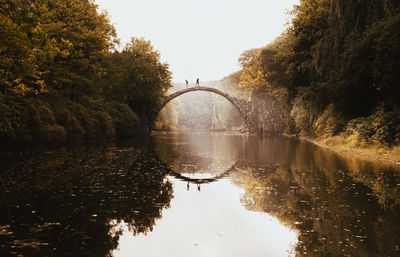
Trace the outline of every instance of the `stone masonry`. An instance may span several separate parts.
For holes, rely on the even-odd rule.
[[[252,95],[251,101],[248,101],[234,97],[215,88],[203,87],[193,87],[191,88],[183,89],[164,97],[163,102],[155,109],[155,114],[158,114],[167,103],[183,94],[198,91],[205,91],[217,94],[222,96],[225,98],[235,106],[243,118],[247,131],[252,132],[264,132],[276,134],[281,133],[283,129],[282,114],[282,110],[276,100],[271,96],[264,94],[260,94],[260,92],[255,90]]]

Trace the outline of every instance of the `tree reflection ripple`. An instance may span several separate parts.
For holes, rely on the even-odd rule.
[[[186,174],[201,173],[209,167],[219,165],[224,161],[229,165],[235,162],[236,172],[229,174],[231,181],[246,191],[241,197],[241,202],[248,210],[268,213],[279,219],[284,224],[297,232],[298,242],[294,250],[296,256],[400,256],[400,167],[373,161],[366,161],[351,157],[339,155],[329,150],[298,139],[282,137],[266,137],[255,135],[227,135],[207,136],[197,133],[186,135],[178,135],[158,138],[160,156],[178,170],[183,163],[186,168],[182,170]],[[214,158],[206,158],[205,151],[211,152]],[[198,163],[195,167],[192,160]]]
[[[152,230],[157,219],[161,218],[162,209],[168,208],[172,196],[172,185],[166,178],[166,172],[157,163],[157,158],[151,154],[141,153],[133,148],[118,149],[114,148],[102,150],[58,151],[37,155],[32,158],[23,155],[13,159],[3,160],[0,175],[1,196],[0,201],[0,237],[1,241],[0,256],[16,255],[29,256],[109,256],[113,249],[117,248],[120,235],[117,224],[123,222],[128,225],[130,232],[134,234],[146,233]]]
[[[266,137],[257,135],[193,133],[188,134],[171,133],[152,136],[152,142],[142,147],[131,147],[128,142],[125,146],[90,149],[60,150],[38,154],[5,155],[1,156],[0,181],[0,256],[148,256],[374,256],[400,256],[400,170],[397,166],[342,156],[298,139],[283,137]],[[190,190],[189,183],[197,184],[197,190]]]

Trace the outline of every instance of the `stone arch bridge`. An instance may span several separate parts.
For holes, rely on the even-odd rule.
[[[160,105],[156,107],[154,117],[156,117],[163,107],[172,100],[182,95],[190,92],[201,91],[211,92],[212,93],[217,94],[225,98],[235,106],[238,111],[243,119],[247,131],[258,132],[262,132],[260,131],[275,133],[277,129],[276,124],[281,123],[276,118],[274,113],[277,113],[277,105],[275,100],[271,101],[271,99],[269,99],[267,104],[259,104],[260,101],[248,101],[234,97],[217,89],[208,87],[193,87],[177,91],[167,96],[166,95]],[[263,121],[267,120],[270,124],[266,126],[262,125],[261,127],[261,118]],[[278,117],[279,120],[281,117]]]

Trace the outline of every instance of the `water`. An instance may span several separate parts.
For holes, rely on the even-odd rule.
[[[166,133],[112,147],[100,147],[59,150],[43,153],[10,154],[1,156],[0,182],[0,256],[205,256],[400,256],[400,167],[338,155],[328,150],[297,139],[282,137],[264,137],[257,135],[193,133],[188,134]]]

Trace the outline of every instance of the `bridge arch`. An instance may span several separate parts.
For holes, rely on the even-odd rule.
[[[190,92],[199,91],[204,91],[214,93],[219,95],[223,97],[233,104],[239,112],[241,115],[247,127],[248,121],[248,114],[250,109],[249,104],[247,101],[230,96],[230,95],[219,90],[214,88],[204,87],[192,87],[190,88],[189,88],[177,91],[169,95],[164,97],[163,101],[161,103],[157,108],[155,111],[155,116],[165,107],[167,103],[168,103],[172,100],[182,95]]]
[[[210,183],[215,182],[223,178],[228,176],[232,173],[238,170],[237,169],[234,165],[222,173],[214,177],[208,178],[203,178],[199,179],[193,178],[188,177],[181,174],[172,170],[173,169],[169,169],[169,174],[180,180],[195,184],[206,184]]]

